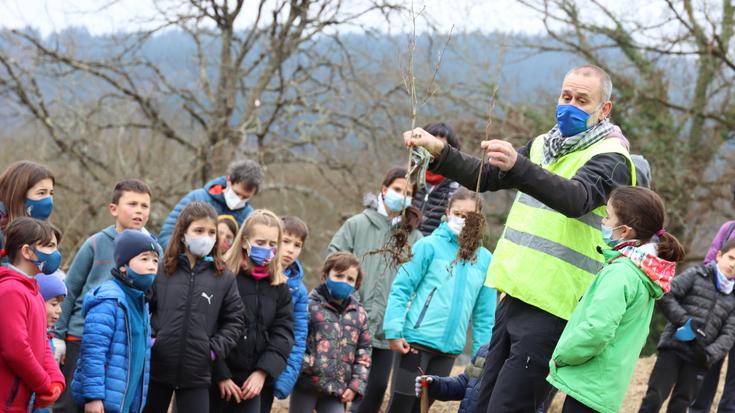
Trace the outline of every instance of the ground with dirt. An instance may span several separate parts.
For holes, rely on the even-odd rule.
[[[629,387],[627,395],[620,412],[625,413],[636,412],[644,395],[647,388],[647,383],[649,375],[655,361],[655,356],[640,359],[634,376]],[[433,413],[452,413],[456,412],[460,402],[436,402],[432,407],[430,411]],[[287,401],[277,401],[272,410],[273,413],[287,413],[288,409],[288,405]],[[564,395],[558,394],[550,410],[550,413],[560,413]],[[720,396],[722,384],[724,381],[724,376],[720,381],[720,386],[713,405],[716,406]],[[463,367],[458,367],[455,367],[455,374],[459,374],[463,371]],[[383,406],[387,406],[387,399]],[[723,377],[726,369],[723,369]]]

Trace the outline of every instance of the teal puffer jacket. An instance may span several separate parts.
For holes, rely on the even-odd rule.
[[[459,354],[464,350],[470,319],[473,319],[472,340],[472,354],[476,352],[480,346],[489,342],[493,328],[497,294],[495,289],[483,285],[492,254],[482,246],[477,252],[477,258],[474,263],[463,261],[453,264],[459,248],[456,235],[449,230],[446,223],[442,223],[431,235],[420,240],[413,246],[413,259],[400,267],[390,291],[383,328],[388,339],[405,338],[408,342],[426,346],[447,354]]]

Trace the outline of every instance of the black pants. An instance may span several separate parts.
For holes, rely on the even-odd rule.
[[[714,365],[710,369],[706,374],[697,398],[690,408],[689,413],[709,413],[715,396],[719,381],[721,368],[725,360],[721,360]],[[721,399],[717,409],[717,413],[735,413],[735,347],[729,351],[726,377]]]
[[[315,409],[317,413],[345,413],[345,407],[337,397],[325,395],[309,391],[296,386],[291,395],[289,407],[289,413],[312,413]]]
[[[171,400],[172,396],[175,392],[176,409],[178,413],[209,413],[209,389],[205,387],[201,388],[177,389],[161,383],[151,380],[149,384],[149,390],[144,413],[167,413]]]
[[[66,341],[66,350],[65,361],[63,365],[61,365],[61,370],[64,376],[66,384],[66,388],[64,392],[54,405],[54,412],[59,413],[83,413],[85,408],[77,405],[73,399],[71,388],[71,384],[74,373],[76,369],[77,362],[80,355],[81,341]]]
[[[547,413],[558,391],[555,387],[551,387],[550,391],[549,391],[547,396],[543,403],[537,406],[536,413]]]
[[[481,378],[479,395],[473,410],[478,413],[512,413],[516,412],[531,413],[546,399],[550,386],[545,379],[549,372],[548,363],[567,321],[510,296],[505,296],[497,307],[495,324],[486,361]]]
[[[408,354],[396,356],[393,367],[391,397],[387,413],[419,413],[420,403],[415,394],[415,378],[420,375],[419,368],[427,374],[443,377],[449,376],[456,357],[435,351],[418,349],[413,347]],[[434,402],[430,399],[430,405]]]
[[[706,372],[705,368],[694,365],[672,351],[662,350],[659,354],[648,382],[648,389],[640,407],[639,413],[654,413],[658,412],[666,399],[671,395],[667,409],[668,413],[686,413],[692,401],[698,392]]]
[[[374,348],[373,347],[371,360],[372,362],[364,397],[359,401],[353,402],[350,413],[378,413],[381,407],[391,371],[394,355],[394,351]]]
[[[270,413],[274,399],[274,381],[267,380],[261,391],[260,396],[260,413]]]
[[[573,398],[567,395],[562,409],[562,413],[595,413],[595,410],[585,405]]]

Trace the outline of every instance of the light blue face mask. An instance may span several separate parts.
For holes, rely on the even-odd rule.
[[[389,188],[384,195],[384,201],[387,208],[393,212],[397,212],[401,211],[404,207],[404,198],[403,194],[397,192]],[[411,207],[412,198],[408,194],[405,198],[405,208]]]
[[[611,248],[618,244],[622,239],[613,240],[612,235],[614,230],[625,226],[621,225],[614,227],[609,227],[603,224],[601,227],[602,236],[605,243]]]

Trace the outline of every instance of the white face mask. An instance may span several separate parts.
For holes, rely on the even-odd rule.
[[[194,256],[199,257],[204,257],[208,255],[212,250],[216,242],[216,238],[207,236],[206,235],[198,237],[189,236],[189,234],[185,234],[185,242],[189,250]]]
[[[447,223],[450,230],[452,232],[456,235],[459,235],[464,227],[465,223],[465,218],[453,215],[450,215],[447,219]]]
[[[238,210],[244,208],[249,199],[243,199],[238,195],[234,191],[229,185],[224,192],[224,196],[227,207],[231,210]]]

